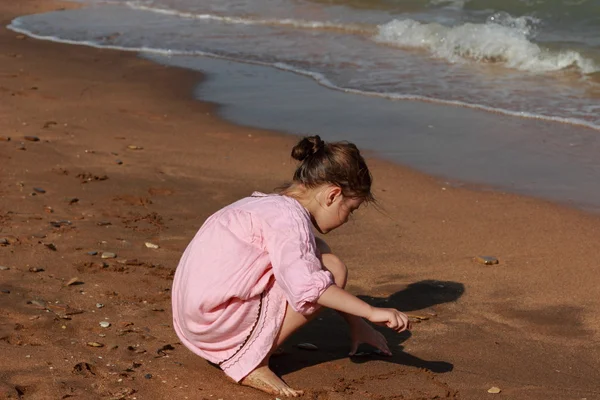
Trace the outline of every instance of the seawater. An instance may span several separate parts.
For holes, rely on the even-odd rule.
[[[493,185],[529,194],[600,207],[600,135],[600,3],[596,0],[227,0],[160,0],[114,1],[84,0],[85,8],[15,18],[9,28],[42,39],[138,52],[157,61],[210,72],[221,80],[204,84],[203,98],[229,104],[229,115],[239,122],[297,133],[328,133],[333,139],[348,136],[364,146],[431,173]],[[250,95],[240,96],[239,86],[252,80]],[[257,108],[256,96],[266,100]],[[235,80],[238,90],[227,83]],[[500,119],[498,115],[519,117]]]
[[[46,38],[176,56],[181,55],[210,56],[262,64],[304,75],[331,89],[391,99],[423,100],[470,107],[524,117],[545,119],[585,126],[600,130],[600,2],[596,0],[256,0],[249,1],[229,0],[115,0],[109,1],[87,0],[89,8],[16,18],[11,27]]]

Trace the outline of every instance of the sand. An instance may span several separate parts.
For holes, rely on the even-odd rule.
[[[0,39],[0,239],[6,239],[0,250],[0,271],[0,398],[45,399],[273,399],[261,392],[232,383],[221,372],[182,347],[171,327],[170,285],[181,252],[207,216],[227,204],[256,190],[269,191],[291,177],[294,166],[288,154],[297,137],[236,126],[218,119],[217,106],[192,100],[192,87],[203,78],[200,74],[150,63],[131,54],[35,41],[1,28]],[[329,311],[290,339],[285,354],[273,360],[273,367],[291,386],[305,390],[311,399],[591,399],[600,398],[600,307],[599,216],[537,200],[499,192],[461,188],[368,155],[380,206],[361,211],[351,222],[325,238],[350,269],[349,290],[377,305],[393,306],[424,318],[410,333],[397,335],[384,330],[395,355],[390,358],[370,356],[348,358],[348,336],[341,318]],[[37,0],[0,1],[3,27],[15,16],[75,5]],[[498,265],[485,266],[472,259],[481,255],[498,257]],[[301,342],[315,343],[320,350],[310,352],[294,347]],[[487,393],[492,386],[502,389],[498,395]],[[105,251],[116,254],[116,258],[100,258]],[[40,141],[27,141],[24,136],[37,136]],[[146,247],[146,241],[158,245],[158,249]]]

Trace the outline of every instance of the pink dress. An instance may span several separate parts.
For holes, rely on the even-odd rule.
[[[207,219],[186,249],[178,265],[173,282],[172,301],[174,328],[182,343],[192,351],[207,360],[218,365],[235,381],[239,381],[256,368],[272,348],[282,325],[287,304],[300,313],[310,314],[318,308],[315,302],[333,282],[333,276],[322,268],[311,227],[312,223],[308,211],[293,198],[279,195],[267,195],[256,192],[251,196],[238,201],[220,210]]]

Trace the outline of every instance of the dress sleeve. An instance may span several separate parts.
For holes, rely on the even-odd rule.
[[[303,314],[310,314],[318,308],[316,301],[330,285],[334,283],[333,277],[330,272],[323,269],[321,262],[317,255],[317,250],[313,233],[310,228],[310,219],[300,211],[285,207],[281,207],[270,215],[263,225],[264,242],[271,262],[276,280],[285,293],[289,303],[293,309]]]

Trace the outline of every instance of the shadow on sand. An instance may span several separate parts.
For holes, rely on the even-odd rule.
[[[284,375],[308,367],[340,359],[347,358],[350,347],[350,339],[347,326],[339,315],[331,310],[326,310],[316,318],[289,338],[284,347],[286,354],[271,358],[271,366],[277,374]],[[357,296],[375,307],[395,308],[405,312],[412,312],[425,309],[440,304],[456,301],[464,292],[464,284],[456,282],[431,280],[423,280],[409,285],[404,289],[384,298],[361,295]],[[394,356],[388,357],[375,355],[350,357],[353,363],[364,363],[373,360],[381,360],[397,364],[411,366],[428,370],[437,373],[450,372],[453,368],[453,364],[443,361],[427,361],[411,355],[403,351],[402,343],[412,336],[410,332],[395,333],[389,329],[376,327],[386,338]],[[304,342],[313,343],[319,347],[319,351],[305,351],[295,348],[295,344]],[[358,352],[368,352],[373,349],[366,345],[361,345]]]

